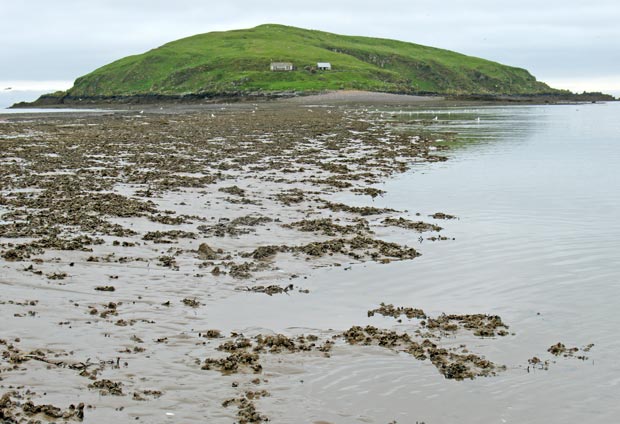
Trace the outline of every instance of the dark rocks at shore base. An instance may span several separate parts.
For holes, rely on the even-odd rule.
[[[130,105],[181,104],[227,103],[242,102],[265,101],[298,97],[313,96],[330,92],[325,90],[313,91],[259,91],[210,92],[186,94],[161,94],[155,93],[132,95],[71,96],[66,92],[58,92],[43,95],[33,102],[21,102],[14,104],[11,108],[25,108],[59,106],[84,106],[126,104]],[[520,94],[521,95],[497,94],[486,94],[474,93],[455,95],[448,95],[441,93],[413,91],[389,91],[384,93],[406,96],[413,96],[434,97],[454,101],[505,103],[555,103],[617,101],[613,96],[601,92]]]
[[[91,106],[95,105],[134,104],[194,104],[236,102],[266,100],[273,100],[296,97],[301,95],[316,94],[315,92],[307,93],[302,93],[294,91],[284,91],[264,92],[258,91],[256,92],[220,92],[171,95],[165,94],[116,95],[110,96],[98,96],[78,97],[69,95],[65,92],[45,94],[32,102],[21,102],[14,104],[10,108],[27,108],[53,106]]]
[[[515,95],[501,94],[473,94],[451,95],[447,97],[449,100],[470,101],[499,102],[512,103],[555,103],[580,102],[616,101],[617,100],[611,95],[600,92],[594,92],[572,93],[568,91],[564,93],[552,93],[530,94]]]

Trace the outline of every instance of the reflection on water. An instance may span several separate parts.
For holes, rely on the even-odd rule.
[[[430,110],[418,110],[376,111],[381,115],[397,121],[395,127],[403,130],[426,131],[437,133],[445,133],[449,135],[458,135],[458,140],[478,143],[486,141],[496,140],[504,136],[519,134],[523,136],[534,131],[542,125],[546,125],[544,121],[536,119],[536,115],[531,112],[530,108],[525,107],[518,110],[514,107],[459,108],[455,107]]]
[[[312,296],[245,298],[244,313],[236,322],[218,322],[218,328],[262,327],[282,332],[295,327],[337,330],[364,323],[393,327],[394,321],[364,317],[365,311],[383,302],[422,308],[429,313],[489,313],[501,315],[516,335],[496,341],[472,340],[472,348],[509,368],[498,376],[459,383],[442,379],[433,367],[405,356],[368,349],[307,366],[300,385],[298,376],[279,376],[290,400],[300,401],[271,405],[271,415],[289,423],[302,416],[334,422],[371,422],[484,423],[615,422],[620,411],[616,397],[620,391],[620,342],[616,332],[620,319],[620,218],[620,127],[618,103],[589,105],[488,107],[473,109],[446,108],[429,111],[385,110],[376,112],[378,119],[398,120],[397,127],[458,133],[457,140],[474,141],[450,152],[450,162],[423,165],[384,184],[387,194],[373,203],[427,215],[439,211],[457,215],[460,220],[444,222],[444,233],[457,240],[417,245],[416,235],[403,233],[398,241],[417,246],[424,255],[416,260],[388,265],[366,264],[346,269],[321,270],[307,280]],[[558,341],[574,347],[595,343],[587,361],[560,358],[546,371],[527,372],[527,360],[534,356],[545,357],[547,348]],[[212,306],[212,318],[217,321],[218,309],[232,307],[223,302]],[[361,204],[359,196],[339,199],[352,204]],[[281,316],[293,318],[281,323]]]

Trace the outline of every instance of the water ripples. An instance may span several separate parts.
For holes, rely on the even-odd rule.
[[[421,308],[431,315],[446,313],[499,313],[515,335],[492,341],[471,338],[470,348],[509,368],[495,377],[457,383],[442,378],[432,364],[379,348],[338,346],[329,360],[308,362],[304,364],[303,384],[282,383],[289,399],[299,399],[286,405],[275,402],[265,409],[276,422],[299,422],[299,418],[337,423],[384,422],[485,423],[612,422],[620,412],[614,395],[620,383],[620,366],[615,356],[620,349],[616,325],[620,320],[617,306],[620,299],[620,192],[617,160],[620,156],[620,105],[486,107],[467,110],[389,111],[402,127],[458,132],[464,140],[475,140],[450,153],[450,162],[418,165],[412,172],[397,177],[380,187],[388,193],[371,204],[422,213],[421,220],[438,211],[457,215],[460,220],[436,222],[444,228],[442,233],[456,240],[417,243],[418,235],[395,231],[381,234],[389,239],[413,246],[424,254],[415,260],[384,265],[372,263],[356,265],[347,271],[337,268],[319,270],[305,281],[313,295],[265,298],[256,296],[246,299],[243,308],[253,325],[288,332],[279,318],[284,314],[293,317],[287,326],[341,331],[353,325],[373,325],[407,331],[408,322],[396,325],[392,319],[380,317],[366,318],[365,312],[382,302]],[[529,357],[550,358],[546,348],[560,341],[572,347],[595,343],[587,361],[557,358],[548,371],[527,369]],[[223,301],[207,307],[214,318],[218,308],[235,307]],[[344,203],[361,204],[359,197],[342,197]],[[249,320],[240,316],[238,322],[226,324],[240,327]]]

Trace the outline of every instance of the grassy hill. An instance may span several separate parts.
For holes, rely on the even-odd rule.
[[[288,91],[313,91],[347,89],[411,93],[464,94],[508,94],[512,95],[552,93],[558,92],[536,79],[526,70],[448,51],[400,41],[354,36],[346,36],[273,24],[268,24],[249,29],[201,34],[172,42],[142,54],[123,58],[100,68],[76,80],[74,86],[66,93],[71,97],[99,97],[153,95],[172,95]],[[292,62],[296,68],[293,72],[270,72],[271,61]],[[316,62],[330,62],[334,68],[330,71],[315,71]]]

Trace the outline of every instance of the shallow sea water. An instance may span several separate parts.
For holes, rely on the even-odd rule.
[[[355,325],[371,325],[405,331],[412,324],[365,313],[382,302],[425,309],[430,316],[445,313],[498,313],[515,334],[497,339],[461,338],[443,342],[461,344],[508,368],[496,376],[463,381],[445,380],[432,364],[381,348],[337,345],[329,358],[299,355],[266,355],[262,358],[270,397],[257,401],[257,407],[275,423],[495,423],[616,422],[620,411],[617,401],[620,383],[620,342],[617,336],[620,296],[620,182],[618,167],[620,156],[620,104],[590,104],[586,105],[377,110],[368,112],[371,118],[397,120],[397,129],[458,133],[459,145],[448,153],[449,162],[420,165],[378,187],[388,192],[369,204],[409,211],[403,216],[426,216],[439,211],[456,215],[460,219],[440,222],[443,234],[456,240],[418,242],[418,233],[380,230],[376,237],[412,245],[424,255],[414,260],[385,265],[373,263],[318,269],[296,282],[311,293],[274,296],[244,294],[227,289],[200,286],[182,274],[173,276],[156,267],[122,268],[139,284],[127,285],[126,299],[145,298],[126,307],[125,319],[149,317],[161,324],[157,327],[139,327],[145,341],[160,337],[162,328],[171,337],[167,346],[149,351],[150,361],[132,360],[128,369],[144,387],[162,389],[166,395],[156,401],[143,403],[85,392],[82,377],[40,365],[40,373],[6,375],[4,384],[25,384],[50,393],[46,401],[66,405],[82,392],[98,407],[88,411],[86,422],[122,422],[139,417],[142,422],[234,422],[234,411],[220,407],[223,399],[234,395],[230,377],[199,370],[194,360],[204,358],[205,352],[188,333],[210,328],[247,333],[317,333],[327,337]],[[48,285],[45,290],[21,270],[5,267],[0,274],[3,295],[10,299],[41,298],[41,319],[20,321],[20,327],[3,327],[3,337],[12,338],[30,333],[34,349],[38,339],[55,341],[46,347],[78,351],[78,358],[99,357],[101,332],[108,330],[104,323],[60,331],[58,320],[81,322],[89,319],[80,308],[68,308],[54,321],[59,305],[92,302],[92,293],[79,285]],[[557,342],[579,347],[595,343],[587,361],[570,358],[552,358],[546,349]],[[201,296],[205,308],[169,311],[164,307],[156,308],[164,298]],[[77,265],[72,274],[81,270],[94,281],[112,270],[105,265]],[[554,359],[547,370],[528,370],[528,358]],[[136,329],[118,326],[115,342],[129,339]],[[361,196],[338,196],[335,200],[354,205],[365,205]],[[164,207],[184,200],[169,196]],[[117,409],[121,401],[129,405],[123,414]],[[63,381],[63,393],[50,373]]]
[[[397,115],[400,127],[419,128],[422,120],[427,129],[459,133],[459,139],[468,141],[450,152],[448,163],[424,164],[379,186],[388,193],[373,204],[429,215],[438,211],[457,215],[460,219],[444,222],[444,234],[456,240],[419,243],[412,234],[403,233],[401,241],[417,247],[424,255],[412,261],[384,265],[368,264],[318,270],[303,283],[312,292],[310,296],[234,297],[209,305],[210,323],[224,330],[256,328],[287,332],[298,329],[339,330],[366,323],[399,329],[390,318],[366,318],[366,311],[383,302],[422,308],[428,313],[487,313],[500,315],[515,335],[495,340],[472,339],[467,346],[508,368],[497,376],[461,382],[443,379],[430,363],[376,348],[346,348],[329,359],[300,362],[297,372],[284,369],[272,381],[272,399],[265,401],[263,410],[274,422],[399,423],[486,423],[615,422],[620,412],[618,397],[620,390],[620,340],[617,336],[620,298],[620,103],[550,106],[525,106],[376,111],[376,117]],[[579,347],[595,343],[588,360],[550,357],[546,349],[557,342]],[[554,360],[548,370],[528,370],[528,359],[534,356]],[[360,198],[340,196],[338,200],[361,205]],[[231,316],[229,308],[241,308],[244,313]]]

